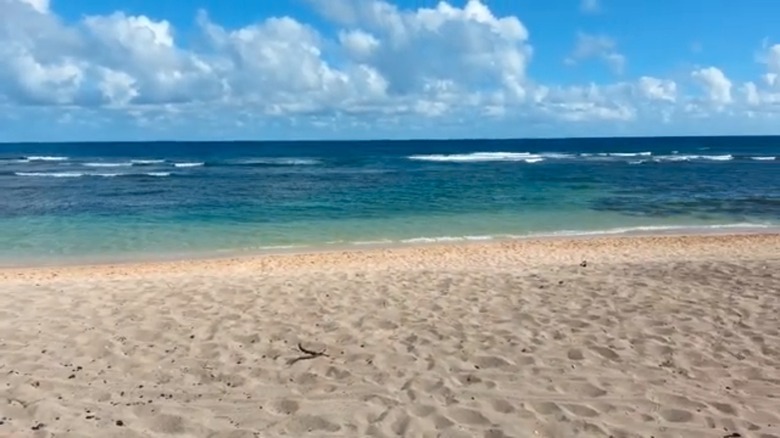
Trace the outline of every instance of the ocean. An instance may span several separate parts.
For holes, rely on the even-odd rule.
[[[180,142],[31,144],[0,144],[0,263],[5,264],[184,256],[392,244],[522,238],[527,236],[616,234],[640,232],[696,232],[718,230],[765,230],[780,227],[780,137],[641,138],[512,140],[301,142]]]

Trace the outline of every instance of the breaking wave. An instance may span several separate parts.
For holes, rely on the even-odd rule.
[[[146,165],[161,164],[166,162],[166,160],[162,159],[135,159],[130,162],[134,165]]]
[[[540,154],[534,154],[526,152],[476,152],[465,154],[441,154],[419,155],[412,155],[407,157],[408,159],[418,161],[443,162],[492,162],[496,161],[525,162],[538,162],[543,160],[544,156]]]
[[[56,178],[68,178],[91,177],[142,177],[146,176],[151,177],[164,177],[171,176],[172,172],[158,172],[136,173],[103,173],[95,172],[91,173],[79,172],[14,172],[14,175],[22,177],[33,177]]]
[[[66,161],[70,158],[63,156],[26,156],[28,157],[24,157],[23,161],[31,162],[42,161]]]
[[[654,161],[658,162],[669,161],[675,162],[686,161],[696,161],[700,160],[709,161],[729,161],[734,159],[734,155],[726,154],[724,155],[664,155],[655,157]]]
[[[108,168],[119,167],[129,167],[133,165],[133,162],[120,162],[116,163],[104,162],[88,162],[81,165],[88,167],[104,167]]]
[[[224,162],[225,165],[244,166],[307,166],[318,165],[322,163],[321,160],[310,158],[248,158],[244,159],[238,159]]]

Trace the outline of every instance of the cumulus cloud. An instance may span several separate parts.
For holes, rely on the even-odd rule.
[[[49,0],[21,0],[22,2],[27,4],[35,10],[40,13],[49,13]]]
[[[691,103],[683,88],[671,79],[644,76],[612,84],[559,85],[541,83],[528,75],[534,52],[531,34],[518,16],[501,16],[489,8],[487,1],[441,2],[432,7],[404,8],[385,0],[307,0],[329,24],[327,31],[291,17],[270,17],[234,29],[213,21],[205,10],[197,14],[194,42],[180,42],[173,24],[164,18],[115,12],[64,22],[46,0],[0,0],[0,100],[5,120],[22,110],[58,115],[51,120],[86,127],[81,111],[94,126],[105,123],[131,123],[151,131],[169,125],[217,127],[208,132],[223,132],[227,125],[256,134],[277,125],[323,129],[364,129],[371,134],[382,126],[405,132],[424,127],[444,127],[461,133],[482,125],[481,118],[511,126],[545,123],[626,123],[667,119]],[[708,102],[721,107],[739,99],[757,108],[780,99],[775,99],[780,71],[780,46],[767,46],[762,62],[768,67],[761,83],[746,83],[733,92],[731,81],[715,66],[693,71],[692,77],[704,91]],[[581,33],[567,63],[574,64],[598,58],[618,74],[624,70],[626,60],[610,37]],[[582,2],[589,9],[598,8],[598,2]]]
[[[617,74],[622,74],[624,70],[626,62],[626,57],[617,51],[617,43],[611,38],[604,35],[593,35],[581,32],[577,34],[575,46],[571,54],[565,60],[566,64],[575,65],[586,60],[595,58],[603,61]]]
[[[707,67],[696,70],[691,73],[692,78],[697,81],[705,92],[710,102],[719,105],[725,105],[732,102],[732,83],[721,70],[715,67]]]
[[[642,76],[638,82],[638,88],[640,92],[645,98],[653,100],[673,102],[677,101],[677,85],[674,81],[645,76]]]
[[[740,89],[742,95],[753,112],[758,111],[771,114],[780,113],[780,80],[777,79],[780,74],[780,44],[769,45],[765,43],[764,50],[758,57],[758,62],[766,66],[766,72],[761,77],[761,81],[757,82],[751,81],[744,83]]]

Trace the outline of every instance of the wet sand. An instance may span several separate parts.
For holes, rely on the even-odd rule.
[[[0,269],[0,436],[237,437],[301,436],[542,437],[602,436],[709,437],[780,437],[780,234],[531,240],[463,245],[430,246],[109,265]]]

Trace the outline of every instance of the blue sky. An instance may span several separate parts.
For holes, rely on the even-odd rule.
[[[746,8],[726,0],[660,2],[656,0],[476,0],[443,2],[401,0],[157,1],[145,0],[0,0],[0,141],[196,139],[253,139],[515,137],[730,134],[780,134],[780,1],[752,0]]]

